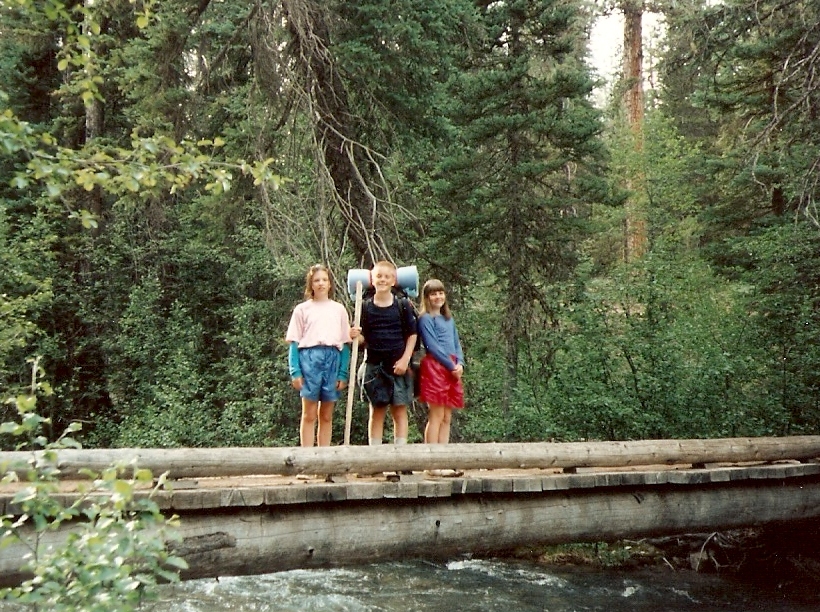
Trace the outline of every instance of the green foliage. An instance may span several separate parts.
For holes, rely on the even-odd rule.
[[[585,63],[588,13],[584,4],[536,0],[509,3],[333,1],[302,12],[275,4],[152,2],[38,3],[22,0],[3,5],[0,55],[0,234],[0,381],[14,391],[26,383],[25,358],[42,354],[57,392],[39,401],[46,439],[80,419],[84,444],[149,446],[286,445],[297,443],[300,400],[288,383],[283,334],[307,265],[324,260],[343,281],[344,272],[386,254],[444,280],[451,292],[467,358],[467,409],[456,416],[452,440],[474,441],[741,435],[813,431],[817,421],[816,244],[800,220],[789,230],[781,221],[797,210],[811,218],[816,195],[816,90],[810,87],[817,30],[817,8],[808,2],[689,4],[672,8],[663,86],[648,110],[640,149],[633,133],[605,123],[589,100],[593,82]],[[620,182],[640,189],[627,195],[646,213],[647,258],[623,265],[623,194],[610,187]],[[356,400],[353,440],[364,440],[365,406]],[[340,409],[333,440],[341,439]]]
[[[11,505],[18,512],[1,516],[0,546],[22,545],[27,552],[20,569],[33,575],[16,587],[0,590],[0,598],[25,604],[36,610],[86,611],[134,610],[153,595],[152,589],[159,581],[178,581],[177,571],[187,567],[184,560],[168,552],[165,543],[178,537],[174,529],[179,524],[175,518],[165,519],[150,494],[163,483],[164,475],[155,486],[150,472],[133,467],[132,478],[121,478],[128,466],[114,466],[99,474],[85,474],[92,480],[81,488],[79,497],[67,507],[58,498],[57,450],[80,446],[70,435],[80,430],[80,424],[72,424],[56,442],[49,444],[39,430],[46,421],[36,413],[37,392],[50,393],[50,387],[39,379],[42,371],[36,362],[33,368],[33,382],[30,394],[10,399],[18,411],[19,421],[0,424],[0,434],[20,441],[16,448],[42,449],[26,464],[3,466],[2,484],[19,484]],[[58,528],[66,535],[62,541],[53,541]]]
[[[512,429],[509,412],[505,413],[503,399],[505,391],[504,383],[507,367],[503,345],[499,343],[495,330],[499,329],[502,313],[491,287],[473,286],[461,304],[470,303],[471,308],[460,308],[454,304],[456,321],[467,361],[464,378],[465,394],[470,408],[454,416],[451,437],[452,441],[465,440],[478,442],[501,441],[517,438],[520,432]]]
[[[477,32],[471,3],[458,0],[431,3],[408,1],[385,3],[378,0],[363,0],[355,3],[338,2],[338,15],[344,19],[335,48],[347,70],[352,85],[351,90],[365,113],[375,112],[374,119],[388,135],[389,140],[397,139],[405,146],[413,146],[414,138],[407,138],[408,129],[439,139],[447,128],[447,119],[440,106],[447,101],[438,85],[446,83],[454,69],[455,54],[460,54],[465,37]],[[371,78],[376,71],[381,78]]]
[[[811,85],[816,64],[816,50],[820,37],[817,26],[820,16],[816,3],[802,0],[795,2],[773,0],[757,3],[735,0],[705,7],[701,10],[675,12],[673,31],[679,32],[680,44],[669,47],[665,64],[671,74],[687,74],[687,86],[673,95],[670,111],[678,110],[682,99],[712,125],[704,140],[713,153],[713,172],[721,172],[715,186],[720,191],[710,221],[724,232],[744,231],[761,217],[770,214],[777,216],[796,211],[803,213],[817,226],[817,165],[820,155],[814,135],[818,130],[817,89]]]
[[[47,224],[39,217],[35,218],[12,240],[12,222],[4,205],[0,210],[0,266],[5,272],[0,278],[0,380],[7,379],[15,369],[13,365],[20,357],[20,352],[38,333],[38,328],[34,321],[52,299],[52,289],[49,277],[48,254],[47,250],[52,237],[49,233]]]
[[[554,420],[569,438],[625,439],[764,435],[766,425],[751,418],[765,412],[765,400],[759,396],[753,352],[747,352],[752,342],[742,288],[718,280],[702,262],[665,259],[660,253],[646,257],[640,265],[627,266],[609,281],[589,284],[583,299],[573,307],[566,343],[556,360],[556,373],[547,391]]]
[[[143,285],[134,288],[130,302],[119,323],[121,334],[113,339],[113,344],[108,352],[115,368],[109,380],[109,393],[116,411],[124,416],[115,446],[157,447],[182,446],[207,446],[210,440],[199,438],[206,433],[213,416],[203,401],[206,391],[202,386],[202,361],[206,356],[202,344],[202,330],[192,318],[189,311],[177,300],[166,309],[162,307],[159,283],[156,279],[147,279]]]
[[[219,402],[213,396],[221,381],[205,372],[211,356],[218,365],[226,304],[236,302],[229,291],[219,293],[222,244],[215,248],[212,240],[188,242],[191,233],[163,226],[166,207],[186,190],[203,194],[202,199],[224,197],[229,189],[276,191],[281,179],[271,171],[272,158],[254,155],[255,162],[220,154],[227,143],[219,134],[176,136],[163,131],[168,125],[145,118],[129,127],[116,83],[124,83],[118,46],[122,36],[135,48],[146,47],[142,37],[165,31],[156,22],[155,3],[74,5],[19,2],[15,10],[4,11],[3,57],[16,56],[21,62],[0,63],[16,95],[12,98],[0,92],[0,142],[3,152],[2,179],[11,185],[0,214],[0,243],[7,274],[0,282],[2,333],[0,337],[0,375],[8,386],[20,375],[10,366],[32,352],[43,354],[56,374],[57,396],[44,400],[56,430],[77,418],[96,425],[87,435],[98,443],[116,443],[120,423],[144,423],[147,415],[166,415],[169,423],[200,423],[193,430],[161,424],[140,433],[126,427],[123,440],[157,444],[214,444],[212,425]],[[138,313],[123,311],[141,286],[161,277],[160,295],[169,295],[186,289],[174,305],[165,300],[145,305],[173,315],[168,323],[143,309]],[[76,138],[83,111],[89,119],[96,103],[107,104],[105,124],[110,132]],[[67,75],[66,79],[42,79],[36,87],[55,86],[59,91],[38,92],[16,77],[19,64],[47,67],[23,75]],[[190,208],[171,215],[171,222],[199,227],[207,214]],[[128,359],[140,361],[141,382],[128,380],[129,371],[106,373],[107,364],[129,366]],[[176,282],[174,270],[193,274],[182,283]],[[51,95],[67,104],[49,106],[43,102]],[[152,241],[159,231],[166,243],[159,250]],[[141,232],[119,232],[132,221]],[[20,112],[39,119],[37,125],[19,117]],[[84,111],[71,106],[71,98],[82,101]],[[124,317],[126,334],[123,338],[119,322]],[[145,325],[132,317],[146,315]],[[153,69],[142,65],[143,75]],[[144,351],[157,349],[151,358]]]
[[[820,375],[820,331],[820,236],[815,229],[803,224],[782,223],[764,230],[752,237],[732,244],[732,250],[743,249],[748,265],[739,274],[741,278],[754,285],[754,290],[749,296],[750,319],[749,327],[759,349],[757,357],[761,386],[769,398],[769,410],[756,418],[765,419],[768,431],[775,435],[789,435],[797,433],[815,433],[820,422]]]
[[[503,391],[497,395],[505,413],[528,376],[519,370],[525,345],[531,340],[530,329],[553,324],[549,307],[551,286],[572,276],[576,261],[575,243],[583,237],[590,205],[607,199],[607,183],[599,179],[605,154],[601,145],[599,116],[588,100],[593,83],[581,60],[582,53],[577,36],[587,17],[580,4],[560,4],[548,0],[493,4],[478,8],[484,35],[464,58],[462,69],[452,80],[453,113],[458,139],[439,162],[434,190],[441,204],[430,215],[438,230],[432,247],[439,253],[441,267],[456,269],[463,263],[462,279],[494,283],[504,303],[497,305],[504,313],[496,330],[503,340],[506,371],[501,378]]]

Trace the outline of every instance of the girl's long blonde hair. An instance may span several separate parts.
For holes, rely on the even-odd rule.
[[[317,272],[322,271],[327,273],[329,281],[329,286],[328,297],[333,300],[335,293],[335,289],[333,276],[328,267],[323,264],[315,264],[308,269],[305,280],[305,287],[304,296],[307,301],[313,298],[312,282],[313,278]]]
[[[443,282],[437,279],[430,279],[423,284],[422,295],[422,306],[421,313],[429,312],[433,309],[430,300],[430,294],[439,291],[446,291]],[[448,301],[445,301],[441,308],[440,312],[446,319],[450,319],[452,316]]]

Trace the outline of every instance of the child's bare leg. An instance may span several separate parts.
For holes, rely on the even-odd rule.
[[[318,413],[318,446],[329,446],[331,442],[332,430],[332,425],[333,411],[336,403],[332,401],[322,401],[319,406]]]
[[[315,431],[318,409],[318,401],[311,400],[306,398],[302,398],[302,412],[300,424],[300,444],[304,447],[313,447],[315,439]]]
[[[399,443],[406,443],[409,429],[408,422],[407,406],[405,405],[391,406],[391,414],[393,421],[394,429],[393,427],[394,442]]]
[[[382,440],[383,434],[384,422],[387,410],[387,406],[377,407],[370,405],[370,414],[368,427],[369,443],[372,444],[380,444]]]
[[[445,444],[449,443],[452,414],[452,408],[443,407],[442,418],[439,431],[438,439],[438,443]]]
[[[441,406],[430,404],[428,406],[428,421],[425,430],[425,443],[431,444],[435,444],[439,443],[440,432],[445,409]]]

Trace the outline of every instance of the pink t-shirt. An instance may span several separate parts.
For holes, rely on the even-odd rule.
[[[286,335],[286,342],[297,342],[300,349],[316,346],[334,346],[341,350],[344,344],[350,342],[350,327],[348,314],[344,306],[340,303],[330,299],[317,301],[311,299],[297,305],[293,311]]]

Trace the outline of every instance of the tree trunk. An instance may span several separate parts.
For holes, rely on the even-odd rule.
[[[642,63],[643,59],[642,32],[643,0],[624,0],[621,5],[624,15],[624,49],[623,63],[624,95],[623,99],[629,126],[633,135],[635,149],[638,153],[643,149],[644,97]],[[646,220],[642,210],[633,198],[627,204],[625,257],[627,261],[640,258],[646,250],[647,236]],[[642,190],[643,177],[641,173],[628,181],[627,188],[634,193]]]
[[[103,133],[104,123],[104,114],[103,103],[98,99],[95,98],[85,105],[85,143],[88,144]],[[103,194],[102,190],[99,186],[95,186],[88,195],[89,205],[89,210],[97,221],[97,226],[92,228],[92,235],[96,237],[100,234],[103,209]],[[84,23],[84,34],[89,34]]]
[[[102,102],[94,98],[90,104],[86,105],[85,126],[85,142],[89,143],[95,138],[102,134],[103,128],[103,109]],[[92,235],[96,237],[100,234],[102,224],[103,204],[103,191],[97,184],[88,195],[89,205],[89,210],[97,221],[97,225],[91,229]]]
[[[295,55],[304,79],[304,90],[310,100],[316,138],[322,149],[325,167],[334,185],[337,206],[346,220],[349,234],[356,258],[360,261],[383,259],[388,254],[379,225],[377,198],[368,186],[367,179],[369,172],[356,131],[346,89],[329,48],[330,36],[326,11],[322,4],[308,0],[286,0],[283,5],[289,29],[294,41]]]
[[[625,0],[622,5],[624,16],[624,47],[623,68],[625,87],[624,100],[629,125],[636,136],[636,145],[638,149],[642,149],[642,128],[644,116],[644,99],[642,63],[643,59],[642,36],[642,28],[643,4],[642,0]]]

